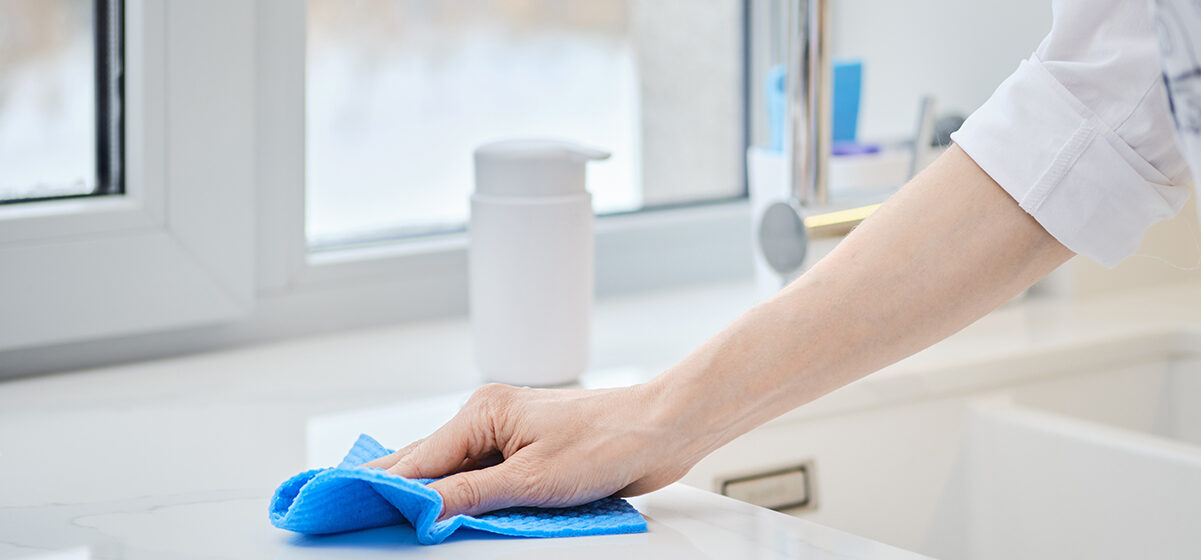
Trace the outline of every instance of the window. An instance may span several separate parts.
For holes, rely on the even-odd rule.
[[[5,0],[0,3],[0,202],[18,202],[122,192],[122,164],[123,132],[121,114],[122,15],[121,0]]]
[[[78,184],[74,192],[31,190],[28,182],[17,183],[26,202],[0,205],[0,292],[14,297],[0,298],[0,351],[97,340],[245,318],[254,300],[255,97],[254,46],[254,2],[71,1],[2,0],[4,10],[29,9],[28,17],[3,20],[10,32],[31,36],[54,36],[56,27],[36,28],[34,21],[62,26],[66,57],[59,68],[54,55],[26,59],[31,72],[60,72],[74,77],[67,85],[38,91],[35,103],[14,114],[20,119],[67,123],[62,152],[27,153],[27,160],[47,162],[31,171],[37,185]],[[8,355],[0,359],[0,373],[7,373],[16,361]],[[96,29],[90,43],[81,43],[82,29]],[[74,107],[65,117],[45,108]],[[19,131],[38,133],[36,124],[24,123]],[[0,158],[23,144],[4,144]],[[0,180],[7,180],[11,160],[6,158]],[[91,52],[82,58],[71,49]],[[85,196],[116,192],[121,196]]]
[[[474,148],[487,141],[514,136],[563,137],[611,151],[611,160],[589,167],[589,185],[599,214],[743,196],[744,190],[743,1],[711,0],[702,3],[647,0],[528,1],[490,0],[309,0],[306,93],[307,236],[314,247],[459,230],[467,219]]]
[[[616,163],[594,171],[592,185],[601,211],[619,214],[597,222],[597,294],[743,277],[749,268],[749,222],[744,201],[641,213],[633,210],[743,197],[742,1],[708,0],[703,11],[690,1],[566,2],[352,2],[324,4],[329,30],[312,30],[321,3],[290,0],[115,1],[0,0],[0,7],[63,5],[77,31],[108,28],[109,43],[93,33],[90,54],[72,59],[81,69],[85,117],[73,141],[92,143],[65,183],[80,185],[75,191],[31,194],[27,180],[18,203],[0,205],[0,293],[20,296],[0,298],[0,376],[59,370],[313,332],[466,312],[466,236],[426,234],[462,228],[471,181],[471,151],[480,140],[527,134],[567,136],[614,150]],[[491,46],[515,59],[509,70],[519,75],[554,71],[556,79],[541,83],[549,91],[507,116],[489,101],[522,102],[531,90],[498,88],[512,77],[473,72],[502,59],[478,49],[459,25],[499,38]],[[455,102],[433,122],[428,111],[388,112],[392,95]],[[437,129],[450,123],[466,139],[454,151],[436,145],[454,140]],[[422,238],[350,249],[344,245],[414,236]],[[120,196],[90,196],[107,185],[119,185]],[[450,99],[456,79],[465,81],[458,101]],[[351,87],[336,90],[322,81],[337,78]],[[410,34],[389,39],[388,24]],[[496,115],[483,129],[473,119]],[[609,16],[574,13],[581,6]],[[568,83],[577,77],[595,93]],[[387,10],[417,10],[402,18]]]
[[[751,105],[763,105],[762,92],[747,96],[747,46],[764,38],[743,30],[784,3],[737,0],[115,0],[0,0],[0,187],[8,200],[36,201],[0,205],[0,295],[0,356],[0,374],[55,370],[321,331],[463,313],[467,310],[466,236],[428,234],[462,229],[471,182],[471,151],[482,141],[517,135],[564,136],[611,150],[615,158],[589,171],[598,212],[612,214],[596,222],[596,284],[598,295],[747,277],[752,265],[751,216],[743,196],[743,154]],[[988,13],[949,0],[931,0],[916,7],[874,0],[835,13],[834,52],[865,58],[864,136],[890,135],[912,126],[913,100],[929,84],[949,108],[970,108],[1029,47],[1020,45],[1047,23],[1043,0],[987,3]],[[13,110],[31,71],[65,75]],[[987,70],[974,49],[944,49],[982,39],[989,48]]]

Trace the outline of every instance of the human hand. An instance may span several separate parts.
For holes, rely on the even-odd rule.
[[[702,439],[692,437],[649,386],[597,390],[534,389],[492,384],[479,388],[452,420],[428,437],[388,455],[365,464],[406,478],[442,478],[428,485],[442,496],[444,504],[440,520],[459,514],[476,514],[512,506],[564,507],[581,504],[612,495],[631,496],[653,491],[681,478],[704,455]]]

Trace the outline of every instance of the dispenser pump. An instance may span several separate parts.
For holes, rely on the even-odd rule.
[[[586,162],[610,157],[607,152],[564,141],[540,139],[513,139],[481,145],[474,154],[476,185],[471,201],[469,260],[469,288],[476,361],[485,379],[516,385],[551,386],[574,382],[588,367],[594,278],[594,243],[592,197],[585,185]]]
[[[585,194],[585,164],[590,161],[606,159],[611,155],[607,152],[566,141],[543,139],[501,140],[480,146],[474,153],[476,194],[491,197],[548,197]]]

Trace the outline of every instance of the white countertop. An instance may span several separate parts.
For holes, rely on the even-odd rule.
[[[410,526],[402,525],[322,537],[307,537],[272,528],[266,520],[267,495],[255,490],[206,491],[189,494],[152,496],[86,504],[55,504],[4,510],[0,517],[0,558],[57,558],[44,550],[56,550],[66,558],[117,558],[140,559],[191,558],[395,558],[399,552],[407,558],[564,558],[569,554],[574,559],[599,558],[806,558],[919,559],[924,557],[849,534],[682,485],[675,485],[631,501],[648,520],[648,533],[547,539],[511,538],[460,530],[439,546],[419,545]]]
[[[456,398],[480,382],[471,364],[469,331],[463,319],[356,331],[160,361],[0,383],[0,558],[25,558],[85,546],[93,558],[229,558],[370,557],[404,551],[432,556],[560,557],[566,549],[580,557],[620,554],[630,557],[783,557],[910,558],[911,554],[798,519],[678,485],[637,500],[636,505],[649,519],[649,534],[545,540],[477,538],[417,549],[403,527],[308,540],[270,527],[266,503],[276,484],[351,444],[344,433],[355,428],[355,414],[364,415],[364,429],[392,446],[404,444],[379,433],[377,412],[429,397]],[[1196,329],[1201,323],[1201,288],[1181,286],[1092,302],[1056,301],[1014,303],[931,349],[801,409],[793,414],[815,414],[933,391],[952,390],[965,383],[989,383],[989,374],[952,376],[948,372],[988,358],[1018,354],[1036,357],[1042,348],[1076,346],[1093,355],[1110,338],[1160,340],[1162,333]],[[671,364],[755,301],[750,285],[738,284],[695,288],[604,301],[597,307],[594,370],[585,380],[589,385],[635,382]]]

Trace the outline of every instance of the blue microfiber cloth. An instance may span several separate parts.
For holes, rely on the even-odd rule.
[[[380,469],[360,467],[363,463],[393,453],[368,436],[361,435],[338,467],[306,471],[286,480],[275,492],[270,507],[270,521],[277,527],[305,534],[327,534],[393,525],[406,520],[415,527],[417,540],[423,544],[439,544],[461,526],[504,535],[531,537],[558,537],[645,532],[648,526],[639,513],[622,498],[606,498],[576,507],[562,508],[515,507],[476,516],[457,515],[447,520],[435,521],[442,509],[442,498],[437,492],[425,486],[434,479],[405,479]]]

